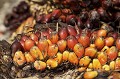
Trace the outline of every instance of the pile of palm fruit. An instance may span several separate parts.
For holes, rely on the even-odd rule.
[[[74,71],[74,75],[72,72],[71,77],[74,79],[106,79],[106,78],[110,79],[112,78],[119,79],[120,63],[120,37],[119,33],[120,21],[120,1],[118,0],[28,0],[27,3],[30,7],[30,11],[32,15],[25,20],[25,21],[21,23],[20,27],[15,31],[11,37],[12,37],[12,43],[10,44],[5,41],[1,41],[0,46],[0,72],[3,72],[4,75],[0,75],[3,78],[19,78],[28,77],[33,75],[38,74],[40,78],[45,78],[52,79],[50,78],[56,79],[55,75],[61,74],[60,73],[60,72],[63,74],[70,70]],[[67,79],[70,77],[59,77],[59,78],[63,79]],[[7,74],[6,71],[10,71]],[[5,75],[8,74],[8,76]]]

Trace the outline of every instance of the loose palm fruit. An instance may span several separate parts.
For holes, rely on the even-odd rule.
[[[56,58],[54,58],[58,63],[59,65],[62,61],[62,55],[59,51],[56,56]]]
[[[24,54],[20,51],[16,51],[14,57],[13,56],[13,61],[18,65],[20,66],[24,64],[26,61]]]
[[[114,38],[112,37],[108,37],[106,38],[105,39],[105,46],[112,46],[114,42]]]
[[[88,71],[84,73],[84,78],[87,79],[91,79],[95,78],[98,74],[98,72],[96,71]]]
[[[98,55],[98,57],[97,57],[99,61],[102,65],[107,63],[107,56],[104,52],[100,52]]]
[[[107,30],[101,29],[99,31],[98,29],[97,36],[100,37],[106,37],[107,33]]]
[[[58,46],[55,44],[53,44],[49,46],[48,49],[48,56],[52,57],[56,55],[58,51]]]
[[[88,66],[91,60],[88,56],[84,56],[86,57],[81,58],[79,62],[80,67],[81,66],[85,66],[84,67]]]
[[[30,53],[31,55],[34,59],[39,58],[41,60],[45,59],[44,58],[42,53],[37,46],[33,46],[30,50]]]
[[[109,49],[108,49],[106,53],[107,53],[108,59],[113,60],[115,60],[117,58],[118,52],[116,47],[114,46],[113,46]]]
[[[100,37],[97,37],[95,41],[95,45],[98,50],[100,50],[104,47],[105,43],[104,38]]]
[[[76,65],[78,65],[78,59],[75,53],[74,52],[70,52],[69,54],[68,61],[73,64]]]
[[[84,54],[84,47],[79,43],[77,43],[74,47],[73,49],[78,58],[81,58]]]
[[[59,40],[57,43],[59,51],[62,52],[66,49],[67,44],[66,40]]]
[[[45,70],[46,66],[47,66],[45,62],[38,60],[37,59],[34,63],[34,66],[36,70],[42,70],[40,71]]]
[[[89,56],[93,58],[96,54],[97,52],[97,50],[95,48],[91,47],[87,47],[85,50],[85,56]]]
[[[111,61],[109,65],[111,70],[114,70],[115,68],[115,61]]]
[[[29,52],[25,52],[25,56],[27,63],[34,62],[35,61],[33,57],[31,56]]]
[[[103,64],[102,69],[106,71],[110,71],[110,69],[109,65],[104,65]]]
[[[58,62],[56,60],[52,59],[48,59],[46,63],[47,63],[47,67],[50,69],[56,68],[58,66]]]
[[[66,50],[66,51],[63,52],[63,58],[62,56],[63,61],[68,61],[69,54],[70,52]]]
[[[102,66],[101,65],[101,64],[98,59],[93,59],[93,63],[92,61],[93,65],[93,69],[98,70],[100,70]]]

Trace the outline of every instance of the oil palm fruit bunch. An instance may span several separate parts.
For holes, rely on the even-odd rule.
[[[27,20],[23,22],[17,30],[13,34],[15,35],[12,41],[10,48],[11,52],[10,56],[12,59],[12,65],[11,70],[12,74],[12,78],[17,77],[26,77],[31,75],[36,72],[37,72],[43,75],[42,73],[46,73],[50,72],[55,73],[58,71],[64,71],[70,69],[74,70],[80,73],[76,75],[79,75],[78,79],[91,79],[95,78],[97,79],[102,77],[103,78],[107,78],[112,72],[116,72],[120,70],[120,57],[119,59],[120,53],[120,44],[119,42],[120,38],[119,33],[117,29],[119,30],[119,19],[120,21],[119,5],[117,4],[120,4],[119,0],[113,1],[115,0],[79,0],[47,0],[51,3],[56,6],[56,9],[52,10],[51,12],[41,13],[35,11],[31,17],[27,18]],[[29,0],[30,2],[37,3],[36,0]],[[38,4],[42,5],[44,4],[40,3]],[[32,74],[28,73],[26,72],[31,72]],[[77,6],[78,8],[75,7]]]

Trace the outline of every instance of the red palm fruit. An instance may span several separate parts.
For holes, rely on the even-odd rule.
[[[71,25],[75,25],[75,23],[77,20],[76,16],[74,15],[68,15],[66,18],[66,23]]]
[[[27,35],[22,35],[21,40],[23,41],[27,41],[25,40],[29,39]]]
[[[114,42],[114,38],[112,37],[109,37],[105,38],[105,45],[108,46],[112,46]]]
[[[84,47],[79,43],[78,43],[74,46],[73,50],[75,54],[76,54],[78,58],[81,58],[84,54]]]
[[[100,63],[103,65],[107,63],[107,56],[104,52],[100,52],[97,57]]]
[[[90,39],[86,34],[82,34],[78,40],[78,42],[84,46],[84,47],[88,47],[90,44]]]
[[[63,9],[62,8],[62,13],[66,15],[71,14],[72,13],[70,9],[65,9],[67,8]]]
[[[50,22],[52,14],[51,16],[51,14],[47,14],[44,16],[44,20],[43,18],[42,23],[46,23]]]
[[[48,56],[52,57],[56,55],[58,51],[58,46],[55,44],[53,44],[49,46],[48,49]]]
[[[33,32],[32,34],[31,32],[30,37],[33,41],[38,42],[38,39],[37,34],[36,36]]]
[[[65,22],[66,22],[66,16],[65,15],[61,15],[59,18],[60,21]]]
[[[60,9],[55,9],[57,10],[53,10],[52,15],[51,13],[52,19],[58,19],[60,16],[62,14]]]
[[[120,49],[120,38],[117,38],[116,42],[116,46],[119,51]]]
[[[29,52],[25,52],[25,56],[27,63],[34,62],[35,60],[34,59]]]
[[[99,29],[101,30],[98,30],[97,35],[99,37],[106,37],[107,33],[107,30],[103,29]]]
[[[75,36],[77,40],[80,38],[81,34],[78,34]]]
[[[67,29],[69,34],[75,36],[77,35],[77,31],[76,30],[73,26],[69,25],[68,24]]]
[[[34,63],[34,66],[36,70],[42,70],[40,71],[45,70],[46,66],[47,66],[45,62],[38,60],[37,59]]]
[[[98,50],[100,50],[104,47],[105,43],[104,38],[100,37],[97,37],[95,41],[95,45]]]
[[[27,39],[25,42],[24,47],[25,45],[25,50],[29,51],[35,44],[35,42],[31,39]]]
[[[74,52],[70,52],[69,54],[68,61],[73,64],[76,65],[78,65],[78,59],[75,53]]]
[[[117,48],[114,46],[111,47],[111,48],[106,51],[108,52],[106,52],[109,60],[115,60],[117,58],[118,54]]]
[[[66,49],[67,43],[67,41],[65,40],[59,40],[57,43],[59,51],[62,52]]]
[[[64,28],[61,28],[59,32],[58,31],[60,38],[61,39],[66,39],[68,35],[68,32],[66,27],[62,27]]]
[[[97,50],[95,48],[91,47],[87,47],[85,50],[85,56],[89,56],[93,58],[93,56],[94,58],[97,52]]]
[[[21,40],[20,41],[20,42],[24,50],[25,50],[25,44],[24,46],[25,41]]]
[[[56,32],[52,32],[50,35],[50,41],[54,44],[58,42],[59,38],[58,33]]]
[[[20,66],[24,64],[26,61],[24,54],[20,51],[16,51],[14,57],[13,56],[13,61],[18,65]]]
[[[76,43],[77,44],[78,43],[77,39],[73,36],[69,36],[67,39],[67,42],[68,48],[73,49]]]
[[[41,38],[46,37],[48,40],[50,37],[50,35],[48,31],[44,30],[45,31],[41,31]]]

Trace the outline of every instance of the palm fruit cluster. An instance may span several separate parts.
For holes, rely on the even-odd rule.
[[[25,74],[23,73],[32,72],[40,72],[40,75],[41,74],[48,71],[53,72],[54,72],[58,69],[60,69],[60,71],[64,71],[65,69],[70,68],[79,72],[80,78],[78,79],[92,79],[94,78],[99,79],[99,76],[106,78],[114,71],[119,71],[120,67],[120,57],[119,59],[120,53],[120,36],[118,31],[115,30],[119,30],[119,23],[120,19],[119,4],[120,4],[119,0],[53,0],[43,1],[43,3],[36,0],[28,0],[28,4],[30,5],[30,8],[32,8],[31,4],[35,3],[37,6],[40,5],[36,10],[34,5],[32,10],[31,11],[33,15],[23,22],[13,35],[13,41],[11,44],[10,48],[11,52],[10,57],[12,57],[12,65],[11,69],[14,74],[11,78],[18,77],[25,77],[33,74]],[[42,12],[41,9],[45,7],[40,7],[43,5],[50,4],[50,6],[54,5],[54,7],[56,7],[51,10],[46,11],[46,7]],[[46,1],[48,3],[46,4],[45,4]],[[28,70],[27,72],[24,70]]]

